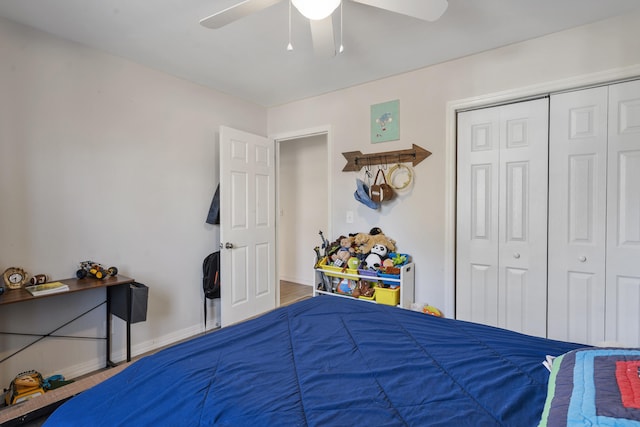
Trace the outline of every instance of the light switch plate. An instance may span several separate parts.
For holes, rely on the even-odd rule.
[[[347,211],[346,214],[346,223],[348,223],[350,224],[354,222],[354,215],[353,211]]]

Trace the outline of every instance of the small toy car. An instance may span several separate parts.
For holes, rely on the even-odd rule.
[[[79,280],[88,276],[93,277],[98,279],[102,279],[108,276],[116,276],[118,273],[118,269],[115,267],[104,268],[101,264],[91,261],[84,261],[79,264],[80,268],[76,272],[76,276]]]

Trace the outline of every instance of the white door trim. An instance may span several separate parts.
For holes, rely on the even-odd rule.
[[[268,138],[274,140],[276,145],[276,212],[280,212],[280,197],[279,192],[280,184],[280,142],[284,142],[289,140],[305,138],[320,135],[326,135],[327,153],[326,165],[327,167],[327,184],[328,188],[332,188],[332,158],[333,148],[332,138],[331,125],[321,125],[323,126],[314,127],[292,131],[278,133],[268,136]],[[333,221],[332,220],[332,199],[330,191],[326,202],[327,214],[327,230],[322,230],[326,236],[332,236]],[[278,257],[280,244],[279,240],[280,216],[276,214],[276,279],[280,280],[279,261]],[[276,286],[276,296],[277,306],[279,305],[280,297],[280,286]],[[312,274],[311,283],[315,283],[315,274],[311,265],[309,268],[310,274]]]
[[[445,199],[444,208],[445,222],[444,263],[444,312],[449,313],[455,313],[455,268],[456,186],[456,111],[511,102],[536,96],[548,95],[552,93],[620,80],[640,76],[640,65],[630,66],[548,82],[457,100],[449,101],[446,106],[445,128]]]

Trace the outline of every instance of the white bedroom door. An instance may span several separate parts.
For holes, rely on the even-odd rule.
[[[221,293],[221,323],[224,327],[275,308],[276,304],[276,277],[275,258],[276,254],[275,235],[275,142],[266,138],[226,127],[220,127],[220,189]]]
[[[456,285],[456,318],[493,325],[537,336],[546,336],[547,217],[548,143],[548,98],[465,112],[458,114],[458,171]]]

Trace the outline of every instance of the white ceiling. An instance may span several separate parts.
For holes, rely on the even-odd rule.
[[[308,24],[294,9],[292,30],[294,51],[288,53],[288,4],[287,0],[217,30],[206,29],[199,24],[200,19],[235,4],[241,0],[0,0],[0,16],[137,62],[165,72],[265,106],[273,106],[374,80],[618,15],[640,9],[640,0],[449,0],[449,8],[439,21],[430,23],[345,0],[344,8],[343,41],[345,52],[329,59],[314,56]],[[340,14],[333,15],[336,40],[340,40]]]

